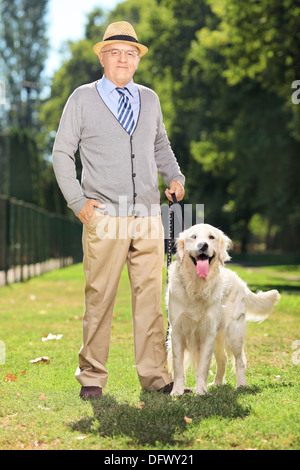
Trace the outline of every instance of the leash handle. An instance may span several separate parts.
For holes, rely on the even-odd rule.
[[[169,201],[169,207],[173,204],[179,203],[178,202],[178,201],[175,193],[170,194],[172,195],[173,202]]]

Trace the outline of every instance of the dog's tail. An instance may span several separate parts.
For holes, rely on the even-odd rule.
[[[246,319],[247,322],[261,322],[265,320],[271,313],[273,308],[279,301],[281,296],[277,290],[272,290],[265,292],[259,292],[256,294],[247,289],[246,302],[247,306]]]

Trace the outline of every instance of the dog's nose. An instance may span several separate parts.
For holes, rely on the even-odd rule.
[[[199,251],[205,252],[208,248],[208,244],[205,242],[202,242],[198,243],[197,247]]]

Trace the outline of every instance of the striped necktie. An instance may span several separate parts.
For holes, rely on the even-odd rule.
[[[123,88],[121,88],[117,87],[116,89],[120,95],[118,103],[118,119],[121,124],[128,133],[128,134],[132,134],[135,124],[134,118],[133,115],[133,111],[130,102],[128,98],[125,94]]]

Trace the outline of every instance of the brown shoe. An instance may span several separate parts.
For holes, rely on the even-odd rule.
[[[102,396],[102,388],[97,386],[83,386],[81,389],[80,394],[80,398],[85,399],[94,399],[101,398]]]
[[[160,392],[166,394],[171,394],[173,388],[174,382],[172,382],[166,385],[162,388],[158,390]],[[192,391],[191,389],[187,388],[185,388],[184,391],[184,393],[191,393]]]

